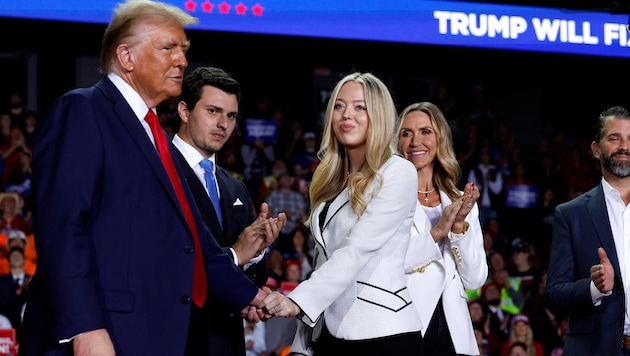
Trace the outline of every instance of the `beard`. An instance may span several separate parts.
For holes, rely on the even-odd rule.
[[[612,154],[609,156],[607,156],[601,152],[599,156],[601,163],[602,167],[612,174],[620,178],[624,178],[630,176],[630,161],[615,161],[613,157],[620,155],[624,155],[630,157],[630,151],[625,150],[621,150]]]

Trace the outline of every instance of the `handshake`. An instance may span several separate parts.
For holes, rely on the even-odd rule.
[[[273,317],[283,317],[287,318],[295,316],[300,313],[300,307],[284,295],[265,286],[257,292],[258,293],[251,303],[241,311],[241,316],[249,322],[267,321]]]

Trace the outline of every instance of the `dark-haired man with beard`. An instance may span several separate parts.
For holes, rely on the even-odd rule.
[[[630,114],[626,108],[616,106],[600,113],[591,147],[594,157],[600,161],[602,177],[601,183],[591,190],[572,200],[557,206],[554,215],[552,249],[545,293],[545,304],[551,313],[559,317],[568,317],[569,321],[562,355],[630,355],[630,299],[626,296],[630,290]]]

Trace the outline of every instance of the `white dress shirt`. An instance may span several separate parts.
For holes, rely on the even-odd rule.
[[[206,194],[208,192],[205,181],[205,170],[198,164],[204,157],[196,149],[186,142],[182,140],[178,134],[175,134],[173,138],[172,142],[178,149],[206,190]],[[253,258],[244,265],[243,269],[246,270],[252,265],[257,263],[265,257],[265,250],[263,253]],[[230,247],[234,262],[238,266],[239,264],[238,257],[234,249]],[[214,166],[213,170],[216,178],[216,172],[217,166],[215,160],[215,155],[213,154],[209,159],[213,162]],[[218,188],[218,181],[215,179],[217,183],[217,191],[220,198],[220,191]]]
[[[623,286],[626,296],[630,291],[630,205],[626,205],[623,201],[618,191],[609,184],[606,180],[602,178],[602,185],[612,233],[620,266],[621,278],[623,282]],[[595,286],[593,281],[590,282],[590,290],[594,305],[599,305],[604,297],[610,295],[612,291],[604,294],[599,291]],[[630,335],[630,298],[626,298],[625,314],[624,321],[624,335]]]

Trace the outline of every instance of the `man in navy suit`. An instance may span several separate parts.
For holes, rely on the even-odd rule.
[[[241,92],[239,83],[222,69],[211,67],[199,67],[192,71],[184,80],[177,108],[181,120],[178,132],[173,138],[173,142],[177,149],[179,162],[205,222],[219,243],[227,253],[233,254],[239,265],[243,267],[246,275],[260,287],[264,285],[268,277],[264,248],[260,254],[252,259],[241,251],[243,247],[262,238],[266,240],[265,247],[272,243],[286,223],[286,214],[280,213],[276,219],[269,217],[270,225],[260,216],[255,220],[253,204],[245,184],[232,176],[229,172],[217,165],[217,153],[232,135],[237,122]],[[245,356],[244,328],[241,316],[230,311],[217,297],[210,304],[210,316],[209,349],[211,355],[224,356]],[[215,182],[210,181],[218,191],[220,206],[214,206],[208,191],[214,187],[206,187],[206,177],[210,173],[216,177]],[[215,172],[203,169],[201,160],[212,160]],[[260,208],[262,217],[268,215],[268,205],[264,202]],[[266,231],[267,226],[271,226],[274,230]],[[219,208],[221,220],[217,214]]]
[[[261,320],[254,307],[267,293],[256,287],[221,249],[203,222],[197,207],[180,168],[172,159],[176,152],[157,122],[154,108],[165,100],[179,96],[187,62],[185,54],[190,45],[183,28],[198,20],[177,7],[149,0],[131,0],[117,6],[103,37],[100,68],[105,77],[92,87],[73,90],[56,101],[43,121],[34,149],[33,166],[34,222],[38,266],[30,286],[19,351],[23,355],[204,355],[208,337],[195,331],[208,321],[200,312],[211,294],[228,303],[232,311],[254,321]],[[193,283],[193,277],[205,274],[200,283]]]
[[[591,190],[570,201],[557,206],[554,217],[552,247],[545,294],[545,303],[550,312],[560,318],[569,317],[564,346],[563,355],[630,355],[629,283],[630,273],[630,179],[630,112],[622,107],[613,107],[600,114],[591,148],[593,154],[600,162],[602,177],[601,183]]]

